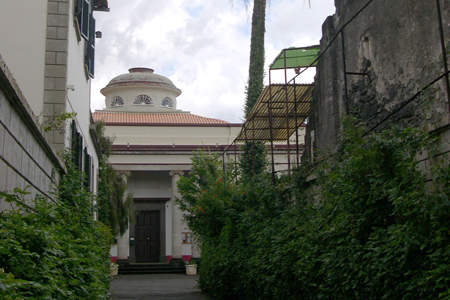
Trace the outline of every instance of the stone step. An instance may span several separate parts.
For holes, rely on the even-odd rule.
[[[168,274],[181,274],[186,272],[184,265],[165,263],[129,263],[125,264],[119,264],[119,268],[118,273],[121,274],[163,274],[161,273]]]

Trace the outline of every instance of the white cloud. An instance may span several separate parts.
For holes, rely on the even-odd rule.
[[[109,0],[110,13],[96,12],[97,30],[103,31],[103,38],[98,40],[96,46],[96,73],[92,85],[92,109],[100,109],[104,108],[104,98],[99,91],[115,76],[125,73],[130,68],[139,66],[153,68],[156,73],[170,78],[183,92],[178,99],[178,108],[203,116],[222,119],[231,122],[241,122],[243,117],[243,107],[245,99],[245,85],[248,74],[248,65],[250,41],[251,7],[246,10],[243,0],[236,0],[232,3],[228,0],[126,0]],[[311,8],[302,0],[281,0],[271,2],[267,10],[266,33],[266,65],[268,65],[282,49],[292,46],[300,47],[319,43],[321,35],[321,26],[326,17],[334,12],[333,0],[312,0]],[[310,75],[305,81],[310,81],[313,75]]]

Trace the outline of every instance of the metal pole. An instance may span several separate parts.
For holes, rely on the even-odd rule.
[[[284,55],[284,67],[285,87],[285,95],[286,115],[286,127],[287,135],[287,154],[288,172],[288,176],[290,176],[290,139],[289,132],[290,134],[289,117],[289,112],[288,93],[287,75],[286,62],[286,50],[283,51]]]
[[[275,177],[274,157],[274,152],[273,137],[272,110],[272,94],[271,75],[271,70],[269,70],[269,99],[268,103],[269,123],[270,133],[271,151],[271,155],[272,163],[271,161],[272,169],[272,176],[273,184],[277,183],[276,182]]]
[[[295,125],[296,143],[296,155],[297,169],[299,166],[299,148],[298,133],[298,129],[299,125],[298,124],[297,105],[296,86],[295,77],[293,82],[294,86],[294,106],[295,112],[294,110],[295,118]]]

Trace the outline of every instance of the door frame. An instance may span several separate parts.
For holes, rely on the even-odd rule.
[[[160,231],[160,243],[159,258],[159,262],[166,262],[166,255],[165,242],[166,238],[165,217],[166,202],[172,198],[134,198],[133,211],[135,218],[138,211],[159,211]],[[129,249],[129,263],[136,263],[135,246],[130,244]],[[130,223],[129,226],[130,238],[135,236],[135,223]]]

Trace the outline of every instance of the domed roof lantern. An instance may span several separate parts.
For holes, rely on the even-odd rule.
[[[129,73],[124,74],[117,76],[110,81],[107,86],[102,89],[101,92],[104,96],[106,91],[118,87],[144,86],[149,87],[158,87],[168,89],[177,94],[178,97],[181,93],[181,90],[176,87],[171,80],[166,77],[161,75],[155,74],[153,69],[150,68],[140,67],[129,68]]]

